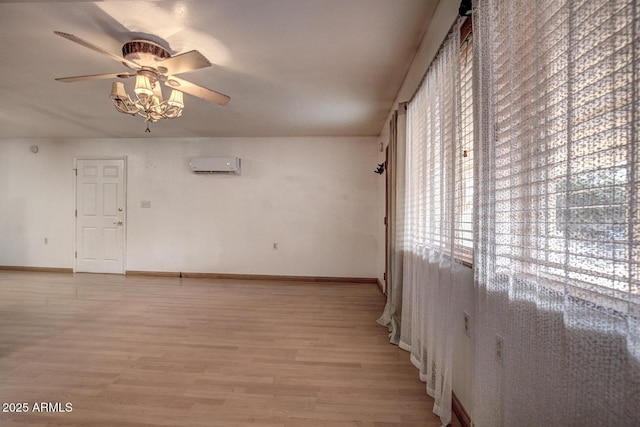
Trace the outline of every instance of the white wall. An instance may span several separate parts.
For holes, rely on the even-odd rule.
[[[73,263],[74,239],[73,157],[126,156],[128,160],[127,197],[127,270],[352,277],[375,277],[378,242],[376,219],[377,175],[373,173],[377,159],[376,137],[314,137],[310,138],[199,138],[174,140],[164,139],[0,140],[0,265],[72,268]],[[243,171],[242,176],[194,175],[188,170],[188,157],[202,155],[242,157]],[[28,151],[33,143],[41,149],[36,155]],[[151,201],[151,208],[141,208],[141,200]]]

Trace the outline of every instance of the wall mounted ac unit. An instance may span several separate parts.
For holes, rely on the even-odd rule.
[[[241,159],[234,157],[192,157],[190,160],[190,168],[193,173],[202,174],[231,174],[240,175],[241,171]]]

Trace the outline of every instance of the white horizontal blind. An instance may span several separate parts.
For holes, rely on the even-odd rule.
[[[470,35],[460,49],[450,49],[455,58],[447,58],[456,63],[447,63],[445,67],[435,60],[422,85],[407,107],[407,207],[406,216],[408,239],[404,241],[414,250],[424,253],[430,250],[470,264],[473,259],[473,118],[472,65],[472,40]]]
[[[480,0],[474,21],[475,52],[479,65],[479,93],[475,107],[480,109],[477,160],[478,251],[474,254],[478,292],[478,344],[474,370],[479,393],[498,388],[501,394],[485,393],[476,404],[478,425],[640,425],[637,403],[640,373],[640,227],[638,207],[638,149],[640,130],[640,7],[637,0]],[[504,338],[503,360],[496,361],[496,334]]]
[[[498,24],[514,28],[514,32],[499,32],[495,41],[493,112],[494,133],[493,160],[494,190],[480,197],[490,198],[495,207],[496,275],[512,275],[567,292],[575,297],[598,303],[625,313],[630,296],[640,296],[638,272],[640,254],[632,252],[638,242],[640,227],[637,223],[636,171],[637,119],[637,90],[634,86],[633,18],[624,9],[626,1],[598,1],[579,2],[573,7],[557,1],[548,1],[538,6],[538,21],[527,23],[529,17],[518,15],[514,18],[500,16]]]
[[[473,263],[473,217],[474,189],[474,166],[473,149],[474,141],[473,112],[473,87],[472,83],[473,57],[473,39],[470,33],[462,43],[460,58],[460,124],[461,128],[460,141],[460,151],[455,158],[457,162],[455,176],[456,202],[454,258],[469,264]]]

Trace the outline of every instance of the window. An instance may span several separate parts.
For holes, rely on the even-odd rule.
[[[518,27],[518,31],[501,30],[496,23],[492,44],[491,82],[490,131],[492,189],[487,189],[481,198],[494,207],[495,253],[495,269],[498,275],[539,284],[564,292],[573,297],[625,312],[630,295],[640,296],[640,255],[634,247],[639,237],[637,194],[637,96],[638,92],[637,69],[634,81],[634,50],[637,43],[633,29],[633,13],[626,2],[589,2],[579,7],[550,3],[538,12],[535,22],[514,22],[526,18],[503,16],[501,26]]]
[[[471,28],[471,19],[467,19],[461,30],[460,80],[461,120],[461,145],[462,153],[458,157],[459,164],[456,169],[456,206],[455,247],[454,257],[466,264],[471,265],[473,261],[473,204],[474,172],[473,145],[474,141],[473,112],[472,58],[473,46]]]
[[[633,405],[637,402],[640,352],[640,220],[637,167],[640,162],[640,67],[639,0],[545,0],[539,1],[481,0],[474,9],[476,78],[476,191],[474,274],[476,296],[473,394],[481,397],[474,404],[474,424],[488,425],[640,425],[640,414]],[[496,359],[496,343],[507,343],[507,350]]]
[[[461,44],[459,33],[455,34],[455,40],[460,49],[450,49],[440,52],[432,64],[414,98],[409,102],[407,112],[407,226],[406,230],[411,250],[417,253],[432,251],[451,257],[468,266],[473,263],[473,225],[474,175],[473,140],[472,37],[470,33],[470,18],[467,25],[462,25],[463,40]]]

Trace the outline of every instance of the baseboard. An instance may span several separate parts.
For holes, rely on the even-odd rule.
[[[137,276],[158,277],[181,277],[179,272],[171,272],[151,271],[150,271],[127,270],[125,274],[128,276]]]
[[[283,281],[318,282],[319,283],[347,283],[376,284],[380,287],[381,285],[378,279],[374,278],[352,277],[311,276],[260,275],[256,274],[199,273],[193,272],[167,272],[157,271],[127,270],[125,274],[132,276],[165,277],[198,278],[209,279],[232,280],[260,280]],[[73,273],[73,268],[68,268],[33,267],[17,266],[4,266],[0,265],[0,270],[43,272]]]
[[[464,407],[455,394],[452,391],[452,410],[457,417],[460,422],[462,427],[471,427],[472,423],[470,418]]]
[[[66,273],[72,273],[74,269],[70,268],[65,268],[43,267],[19,266],[10,266],[0,265],[0,270],[11,271],[41,272]]]
[[[351,283],[376,284],[377,279],[373,278],[347,277],[312,276],[297,276],[275,275],[243,274],[204,273],[185,272],[181,272],[179,277],[188,278],[221,279],[224,280],[259,280],[282,281],[299,281],[303,282],[334,283]]]
[[[384,287],[382,283],[379,279],[376,279],[377,285],[380,291],[380,292],[384,294],[385,293],[384,291]]]

